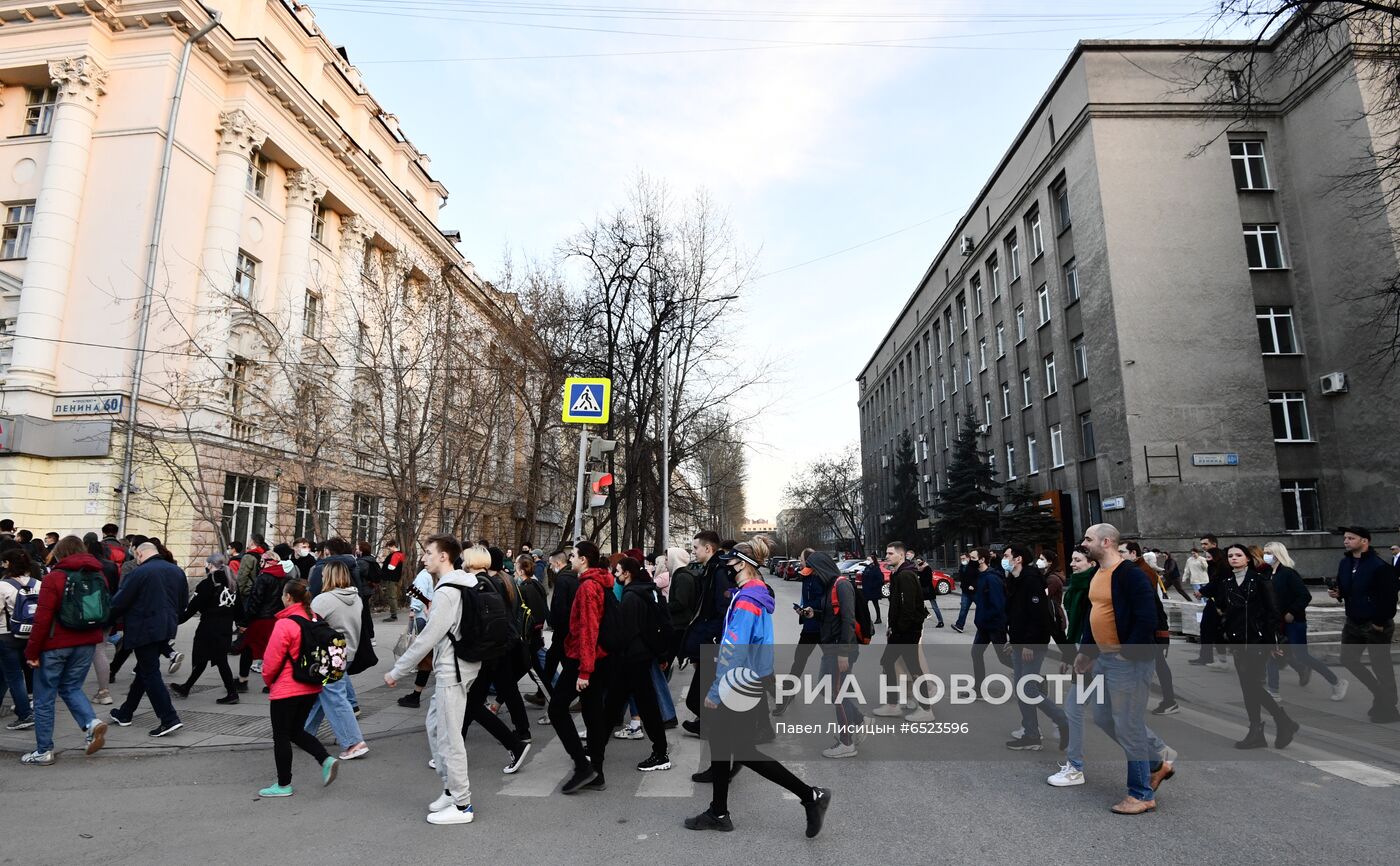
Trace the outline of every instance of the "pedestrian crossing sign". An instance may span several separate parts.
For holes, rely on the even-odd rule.
[[[606,424],[609,419],[611,382],[607,378],[567,378],[565,384],[562,420],[566,423],[587,424]]]

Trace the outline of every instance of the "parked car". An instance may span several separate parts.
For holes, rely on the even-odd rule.
[[[781,576],[786,581],[796,580],[801,579],[800,569],[801,565],[800,560],[792,559],[786,561],[783,566]]]
[[[935,590],[938,595],[945,595],[951,592],[955,585],[954,579],[946,573],[936,569],[932,573],[931,581]]]

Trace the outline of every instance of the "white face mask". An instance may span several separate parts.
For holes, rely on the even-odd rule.
[[[965,557],[960,559],[960,564],[964,566],[968,564],[969,560]]]
[[[1013,562],[1011,559],[1003,558],[1001,562],[1004,572],[1011,572],[1013,568]]]
[[[1035,562],[1036,567],[1039,569],[1044,570],[1048,568],[1048,562],[1043,558],[1038,558]]]
[[[1277,562],[1276,557],[1271,553],[1265,553],[1263,558],[1266,563],[1272,566]]]

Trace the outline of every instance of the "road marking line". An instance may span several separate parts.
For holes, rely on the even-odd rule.
[[[1385,787],[1400,786],[1400,773],[1384,769],[1364,762],[1341,760],[1306,760],[1302,762],[1325,772],[1357,783],[1369,787]]]
[[[568,776],[573,768],[573,762],[560,742],[556,739],[531,756],[518,773],[511,776],[498,792],[501,796],[522,797],[546,797],[553,794],[562,780]]]
[[[643,773],[635,797],[690,798],[695,797],[697,784],[691,780],[691,774],[697,771],[703,745],[702,740],[686,736],[681,736],[673,739],[668,737],[669,756],[672,763],[671,770]]]

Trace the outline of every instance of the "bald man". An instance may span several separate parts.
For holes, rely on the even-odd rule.
[[[155,544],[145,543],[136,548],[135,555],[139,565],[126,575],[112,601],[112,621],[124,621],[124,644],[133,649],[136,660],[135,676],[126,699],[120,707],[111,713],[111,720],[120,726],[130,726],[143,696],[148,696],[159,720],[159,725],[148,733],[153,737],[164,737],[180,729],[183,724],[174,708],[160,669],[161,653],[177,634],[179,617],[188,602],[188,579],[180,567],[161,558]]]

